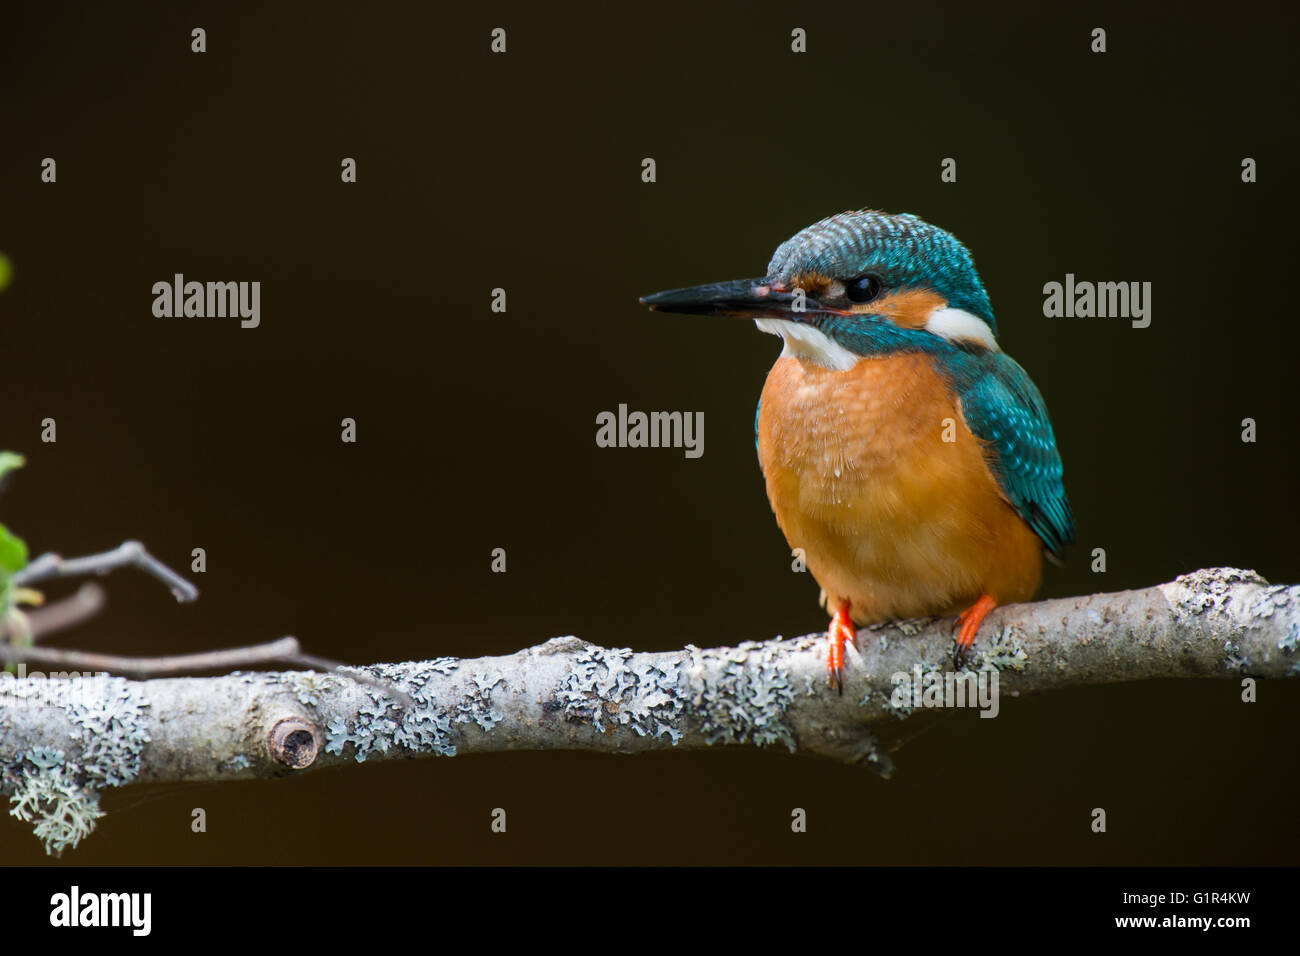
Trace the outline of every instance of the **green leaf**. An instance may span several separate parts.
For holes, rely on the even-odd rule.
[[[20,570],[26,565],[28,557],[27,547],[23,540],[11,534],[4,526],[0,524],[0,577],[7,577]]]
[[[27,547],[23,541],[9,532],[4,526],[0,524],[0,583],[25,566],[28,558]],[[24,458],[16,453],[0,450],[0,480],[7,473],[24,465]]]

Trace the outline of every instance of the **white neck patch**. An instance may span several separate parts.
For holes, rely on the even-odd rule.
[[[783,319],[764,318],[755,320],[755,324],[761,331],[781,336],[785,342],[781,357],[794,357],[808,360],[827,368],[842,371],[852,368],[860,357],[841,346],[820,330],[812,326]]]
[[[991,351],[1000,351],[1000,347],[987,323],[975,315],[964,310],[944,307],[931,311],[924,328],[931,333],[951,341],[965,340],[973,342]]]
[[[844,348],[818,329],[810,325],[782,319],[766,318],[754,320],[760,331],[781,336],[784,343],[782,357],[794,357],[807,360],[824,367],[841,371],[852,368],[861,357]],[[975,315],[964,310],[942,307],[931,312],[924,327],[926,331],[950,341],[969,341],[991,351],[1000,351],[1000,347],[987,323]]]

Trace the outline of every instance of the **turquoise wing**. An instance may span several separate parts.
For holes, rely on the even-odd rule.
[[[1075,541],[1074,520],[1063,482],[1063,468],[1045,403],[1028,374],[1012,359],[1001,353],[989,353],[981,371],[961,391],[961,408],[970,431],[989,445],[989,464],[1005,496],[1054,557],[1062,557],[1066,546]]]

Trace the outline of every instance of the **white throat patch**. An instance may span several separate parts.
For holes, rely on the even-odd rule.
[[[841,371],[852,368],[860,357],[837,343],[824,333],[812,326],[783,319],[766,318],[754,320],[760,331],[781,336],[784,343],[782,357],[794,357],[807,360],[824,367]],[[949,341],[969,341],[991,351],[1001,351],[989,325],[976,315],[960,309],[941,307],[931,312],[924,327],[926,331]]]
[[[755,320],[756,325],[761,331],[782,336],[784,344],[782,357],[795,357],[808,360],[827,368],[842,371],[852,368],[859,357],[834,341],[824,333],[812,326],[783,319],[764,318]]]

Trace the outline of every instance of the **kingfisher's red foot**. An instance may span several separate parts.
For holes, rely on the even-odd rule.
[[[841,696],[843,691],[843,678],[844,646],[846,642],[852,643],[856,650],[858,646],[855,631],[849,614],[850,602],[842,599],[835,609],[828,630],[828,638],[827,669],[830,685],[836,687]]]
[[[987,594],[982,594],[975,603],[958,617],[959,630],[956,640],[955,657],[958,664],[964,664],[967,653],[975,637],[982,622],[989,612],[997,606],[995,600]]]

